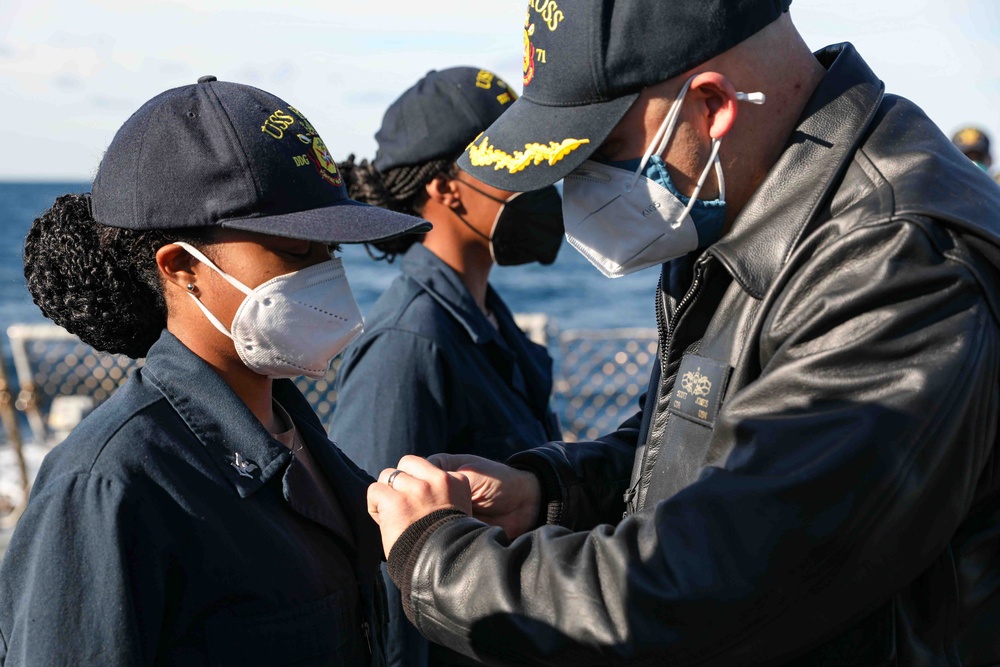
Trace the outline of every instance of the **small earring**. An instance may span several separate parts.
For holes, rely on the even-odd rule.
[[[192,283],[188,283],[187,286],[187,290],[190,292],[194,292],[195,288],[195,287]]]

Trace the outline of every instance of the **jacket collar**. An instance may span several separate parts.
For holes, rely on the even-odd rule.
[[[380,534],[377,525],[366,512],[368,487],[374,480],[365,472],[359,469],[348,457],[329,441],[326,431],[310,405],[290,380],[275,380],[273,390],[274,397],[292,417],[304,440],[310,443],[327,443],[328,446],[311,446],[310,452],[314,459],[325,473],[351,527],[355,540],[355,560],[361,572],[372,573],[383,558]]]
[[[288,449],[272,437],[246,405],[214,370],[165,329],[151,349],[140,372],[142,379],[156,387],[181,417],[217,466],[223,480],[243,498],[248,497],[284,471],[292,456]],[[354,533],[358,549],[356,554],[359,563],[378,563],[380,559],[380,540],[376,525],[365,512],[367,487],[373,480],[356,466],[329,441],[321,423],[306,400],[290,380],[280,379],[273,382],[273,396],[292,417],[304,440],[310,443],[325,443],[329,446],[311,446],[309,450],[328,478]],[[238,470],[236,453],[244,464]]]
[[[762,298],[817,211],[825,204],[835,184],[849,164],[878,110],[884,91],[883,85],[850,43],[828,47],[817,53],[817,57],[828,70],[804,110],[799,123],[782,155],[734,222],[731,231],[707,251],[722,262],[746,292],[758,299]],[[808,165],[808,177],[803,176],[804,165]]]
[[[452,316],[468,333],[474,343],[483,344],[497,339],[497,332],[477,305],[469,291],[456,272],[443,261],[420,243],[415,243],[405,254],[402,265],[402,273],[416,282]],[[487,303],[492,311],[505,307],[493,291],[491,287],[487,287]]]
[[[280,472],[289,461],[291,455],[285,447],[273,439],[253,413],[212,368],[168,331],[164,330],[157,342],[151,347],[142,370],[142,378],[158,388],[205,448],[225,479],[231,483],[241,497],[248,497]]]

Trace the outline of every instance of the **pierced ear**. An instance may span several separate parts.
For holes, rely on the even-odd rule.
[[[157,250],[155,258],[160,273],[164,280],[179,287],[188,292],[188,285],[197,285],[197,276],[194,268],[199,262],[179,245],[172,243],[163,246]]]
[[[734,87],[727,77],[716,72],[706,72],[696,76],[691,84],[689,94],[695,94],[705,104],[702,108],[709,135],[714,139],[720,139],[728,133],[734,124],[738,112],[737,93]]]

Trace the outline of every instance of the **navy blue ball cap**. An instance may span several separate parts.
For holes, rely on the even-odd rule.
[[[355,243],[377,241],[429,229],[429,223],[421,219],[367,205],[348,198],[340,173],[323,140],[302,113],[282,100],[262,90],[205,76],[196,84],[168,90],[143,105],[120,128],[104,155],[92,188],[92,208],[95,221],[109,226],[141,230],[215,226],[328,243]]]
[[[952,140],[953,144],[964,153],[979,153],[983,155],[989,155],[990,151],[990,146],[988,136],[981,130],[974,127],[964,127],[953,135]]]
[[[523,35],[523,91],[521,97],[471,145],[458,161],[460,167],[481,181],[507,191],[537,190],[561,179],[585,161],[602,144],[645,87],[674,78],[724,52],[761,30],[786,12],[792,0],[573,0],[529,0]]]
[[[517,98],[517,94],[498,76],[489,70],[464,66],[429,72],[391,104],[384,115],[381,127],[375,136],[379,148],[373,163],[382,173],[399,166],[419,165],[441,158],[456,158],[473,139],[498,118]]]

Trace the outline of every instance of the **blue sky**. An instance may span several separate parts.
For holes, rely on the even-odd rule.
[[[283,3],[259,0],[3,0],[0,4],[0,108],[5,109],[0,157],[0,180],[90,179],[103,151],[122,122],[144,101],[167,88],[194,82],[202,73],[255,85],[280,96],[306,113],[338,158],[350,152],[369,157],[374,153],[374,135],[387,104],[429,69],[469,64],[495,70],[519,90],[524,0],[478,0],[459,2],[408,0],[291,0]],[[792,16],[810,46],[817,49],[829,43],[851,40],[891,91],[913,99],[949,134],[963,124],[976,123],[996,138],[995,161],[1000,162],[1000,0],[794,0]]]

